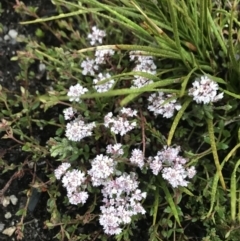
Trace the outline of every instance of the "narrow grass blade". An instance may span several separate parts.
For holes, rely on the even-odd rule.
[[[38,18],[34,20],[22,22],[20,22],[21,25],[25,25],[39,23],[50,21],[52,21],[56,20],[70,17],[78,15],[83,14],[89,13],[89,10],[77,10],[79,11],[75,11],[68,13],[62,13],[56,16],[54,16],[43,18]],[[102,9],[99,9],[95,8],[94,11],[99,11]]]
[[[218,183],[219,177],[219,173],[217,172],[214,177],[212,186],[211,195],[211,201],[210,208],[207,215],[208,219],[211,216],[214,206],[216,200],[216,196]],[[222,170],[225,164],[236,151],[240,146],[240,143],[238,144],[229,152],[227,156],[226,156],[221,164],[221,170]],[[240,219],[240,215],[239,213],[239,217]]]
[[[220,45],[225,55],[227,56],[227,49],[223,39],[220,33],[220,31],[221,30],[217,29],[217,25],[215,24],[213,19],[212,18],[211,14],[210,13],[208,9],[207,12],[208,21],[212,29],[214,34],[215,34],[215,36],[218,41],[218,42]]]
[[[121,44],[117,44],[115,45],[105,45],[87,48],[82,49],[77,51],[79,53],[84,53],[84,52],[100,50],[107,49],[119,50],[134,51],[143,51],[142,55],[149,55],[159,57],[163,57],[173,59],[181,59],[180,55],[176,52],[165,50],[158,48],[151,47],[142,45],[129,45]]]
[[[234,45],[233,47],[234,42],[233,39],[232,30],[234,29],[233,25],[234,19],[234,14],[236,10],[237,6],[237,2],[235,1],[233,1],[233,5],[234,5],[231,9],[231,14],[229,26],[229,42],[228,40],[229,48],[229,54],[231,61],[231,66],[235,71],[237,70],[239,65],[238,66],[238,62],[235,55],[236,55],[236,51],[234,51]]]
[[[226,186],[225,183],[221,170],[221,168],[218,156],[216,144],[215,139],[214,133],[213,120],[212,120],[208,118],[207,119],[208,130],[210,141],[211,146],[214,160],[215,164],[220,180],[221,184],[223,189],[226,190]]]
[[[213,212],[214,205],[216,201],[216,196],[218,184],[219,178],[219,174],[217,171],[214,176],[213,182],[212,184],[211,193],[210,208],[206,216],[206,218],[209,218],[212,214],[212,210]],[[224,161],[221,166],[221,170],[222,169],[225,163]]]
[[[237,191],[236,176],[236,172],[240,164],[240,159],[239,159],[234,168],[233,172],[231,176],[230,195],[231,201],[231,218],[232,222],[235,222],[236,220],[237,198]]]
[[[182,107],[178,112],[174,120],[169,133],[167,141],[167,145],[170,146],[171,144],[172,139],[174,135],[174,134],[179,122],[183,115],[186,109],[191,102],[192,100],[191,98],[187,98],[187,99],[184,103]]]
[[[238,143],[227,155],[224,159],[223,162],[227,162],[236,152],[239,147],[240,147],[240,143]]]
[[[183,81],[181,86],[182,86],[179,97],[180,97],[184,96],[187,85],[191,76],[197,69],[197,67],[196,67],[192,69],[189,73],[184,79],[184,81]]]
[[[92,0],[90,1],[85,1],[83,2],[88,2],[93,5],[104,9],[114,15],[116,18],[117,19],[121,20],[121,22],[125,22],[128,26],[130,28],[139,33],[140,33],[145,36],[150,37],[151,37],[149,33],[142,28],[139,24],[137,24],[121,14],[116,11],[112,7],[102,3],[98,1]]]
[[[158,212],[159,202],[159,188],[157,185],[155,192],[154,198],[155,198],[153,206],[154,206],[153,217],[153,226],[155,226]]]
[[[180,191],[185,193],[190,196],[194,196],[194,195],[190,190],[185,187],[180,187],[179,189]]]
[[[240,95],[236,94],[224,89],[220,88],[219,89],[228,95],[233,97],[237,99],[240,99]]]
[[[167,3],[168,3],[168,7],[170,15],[172,27],[173,29],[174,39],[176,43],[176,45],[179,55],[180,55],[183,62],[186,66],[187,68],[191,68],[190,67],[188,63],[187,59],[189,60],[186,55],[184,50],[181,45],[179,36],[178,25],[177,15],[175,7],[175,1],[173,0],[168,0]]]
[[[240,222],[240,190],[238,193],[238,209],[237,220],[239,224]]]

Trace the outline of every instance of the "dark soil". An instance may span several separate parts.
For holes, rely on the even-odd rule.
[[[16,216],[17,211],[21,208],[28,206],[28,211],[27,216],[23,219],[24,228],[22,241],[55,241],[54,237],[58,232],[58,230],[49,230],[44,227],[44,221],[49,219],[50,214],[46,211],[48,197],[46,193],[40,193],[28,186],[32,182],[33,176],[30,169],[26,167],[23,172],[16,175],[17,171],[16,169],[12,170],[0,175],[0,194],[0,199],[7,196],[14,195],[17,197],[18,201],[16,205],[10,204],[7,206],[0,205],[0,226],[4,224],[4,228],[0,232],[0,240],[17,240],[17,234],[16,232],[9,236],[2,234],[3,230],[10,227],[15,227],[20,222],[21,216]],[[3,0],[1,2],[3,11],[0,17],[0,23],[4,26],[3,31],[0,35],[2,39],[0,43],[0,84],[5,88],[12,92],[17,93],[22,82],[15,79],[20,70],[18,63],[14,61],[11,61],[11,57],[15,56],[16,52],[24,48],[25,44],[23,43],[19,43],[13,44],[7,41],[4,41],[4,37],[10,29],[14,29],[20,34],[28,36],[35,36],[35,31],[37,26],[30,25],[26,26],[21,26],[19,23],[22,19],[20,15],[14,11],[15,0]],[[13,164],[17,165],[22,162],[22,163],[29,158],[28,153],[22,151],[20,145],[12,141],[4,139],[0,139],[0,158],[9,165]],[[54,8],[49,0],[22,0],[28,6],[39,7],[38,12],[40,16]],[[48,130],[45,130],[37,134],[39,139],[46,143],[46,142],[53,133]],[[27,191],[31,191],[32,199],[31,197],[28,205],[27,204]],[[55,42],[55,39],[48,35],[47,43]],[[5,218],[5,214],[10,212],[12,216],[11,218]],[[44,178],[44,175],[39,174],[38,178]],[[53,117],[51,116],[46,116],[47,120]],[[0,172],[4,172],[3,171],[0,163]],[[41,86],[37,86],[34,84],[35,88],[41,88]],[[1,138],[4,133],[1,133],[0,136]],[[40,166],[38,170],[42,170]],[[48,115],[52,113],[45,113]]]

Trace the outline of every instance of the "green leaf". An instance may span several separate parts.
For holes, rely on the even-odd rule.
[[[181,225],[178,213],[177,207],[174,202],[172,196],[169,191],[166,185],[166,182],[159,176],[158,175],[158,179],[160,183],[160,186],[163,190],[165,194],[165,198],[168,203],[171,210],[171,213],[175,218],[179,226],[181,226]]]
[[[43,31],[39,28],[38,27],[35,31],[35,35],[40,38],[43,38],[45,35]]]
[[[19,216],[26,216],[26,209],[22,208],[23,209],[18,210],[16,214],[14,215]]]

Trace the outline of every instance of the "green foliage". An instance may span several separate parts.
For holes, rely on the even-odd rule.
[[[109,112],[117,113],[121,106],[131,106],[139,111],[137,122],[139,129],[119,138],[124,145],[125,156],[117,161],[122,171],[133,170],[127,159],[132,149],[140,146],[147,156],[154,155],[164,146],[180,145],[185,156],[190,159],[188,164],[197,166],[197,174],[188,187],[174,189],[160,176],[155,176],[145,168],[142,172],[134,168],[138,174],[141,187],[148,195],[143,205],[147,212],[143,217],[138,216],[134,217],[131,224],[125,226],[122,233],[112,239],[119,240],[137,240],[143,233],[150,240],[189,240],[193,238],[204,241],[211,240],[238,240],[240,230],[239,149],[240,130],[239,119],[240,111],[239,94],[240,90],[239,35],[238,30],[239,1],[183,0],[179,1],[169,0],[120,0],[75,0],[71,1],[53,0],[57,12],[56,16],[37,18],[37,8],[28,7],[21,3],[15,9],[22,16],[29,15],[35,19],[20,24],[38,24],[34,37],[25,39],[26,47],[11,60],[18,61],[21,70],[16,78],[19,84],[17,93],[1,87],[0,92],[1,119],[0,128],[4,139],[10,139],[17,143],[32,159],[37,165],[43,157],[52,159],[53,166],[50,171],[47,165],[43,168],[49,179],[47,208],[51,217],[44,223],[49,230],[59,226],[61,230],[56,236],[59,240],[109,240],[108,236],[104,234],[98,222],[100,200],[99,195],[100,191],[90,185],[86,186],[92,199],[83,206],[78,205],[74,215],[68,211],[69,201],[61,194],[61,185],[57,185],[53,173],[54,167],[61,162],[70,162],[74,167],[86,171],[94,157],[105,152],[106,144],[115,143],[118,137],[103,127],[103,117]],[[114,72],[111,78],[117,82],[108,92],[98,93],[92,86],[92,77],[83,75],[79,64],[88,57],[94,59],[94,50],[115,49],[116,55],[102,68]],[[98,123],[92,138],[83,139],[79,142],[73,142],[64,137],[66,123],[61,113],[63,108],[71,106],[80,112],[84,120]],[[187,93],[194,79],[204,74],[218,84],[225,97],[220,101],[209,105],[197,104]],[[159,91],[174,94],[167,102],[179,98],[183,107],[171,120],[153,116],[147,109],[146,100],[149,94]],[[151,55],[156,59],[157,75],[132,70],[132,64],[127,57],[130,51],[139,51],[144,55]],[[94,24],[105,30],[108,36],[103,45],[90,47],[86,39]],[[81,96],[82,103],[68,102],[67,91],[70,86],[77,83],[91,90],[87,93]],[[31,84],[42,78],[41,73],[37,74],[30,68],[39,63],[46,64],[46,77],[51,83],[39,84],[44,90],[30,89]],[[130,88],[130,83],[135,74],[152,80],[152,84],[139,88]],[[35,127],[39,131],[50,126],[55,129],[48,141],[43,143],[36,136]],[[24,160],[17,164],[9,164],[1,158],[2,174],[15,169],[23,169]],[[44,43],[44,38],[50,32],[58,41],[57,47]],[[25,218],[26,208],[18,210],[17,214]],[[58,208],[58,200],[61,200],[62,208]],[[100,84],[108,82],[108,79],[102,80]]]

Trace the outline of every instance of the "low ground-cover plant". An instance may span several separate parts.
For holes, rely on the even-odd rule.
[[[47,28],[59,41],[59,46],[47,46],[42,42],[29,40],[25,51],[19,52],[17,58],[20,62],[22,71],[18,78],[21,79],[32,64],[41,62],[51,83],[44,92],[26,96],[26,90],[22,88],[22,92],[33,110],[48,111],[59,105],[58,117],[49,121],[38,120],[27,114],[30,122],[34,121],[40,127],[50,124],[57,126],[56,135],[51,137],[43,148],[45,154],[55,158],[50,169],[44,169],[49,179],[44,186],[49,195],[48,210],[51,216],[45,223],[46,227],[59,229],[58,238],[72,240],[136,240],[140,237],[146,240],[238,240],[240,216],[239,203],[239,180],[238,176],[239,156],[239,82],[240,72],[239,63],[238,16],[239,1],[157,1],[100,1],[90,0],[72,1],[54,0],[59,15],[38,19],[22,24],[42,23],[43,28],[39,27],[38,34],[51,21]],[[15,7],[18,12],[36,17],[36,10],[28,8],[22,3]],[[36,156],[37,150],[23,142],[23,150],[33,153],[36,161],[40,160],[41,152]],[[4,108],[9,109],[6,98],[2,98]],[[16,130],[16,134],[24,140],[23,134]],[[30,107],[26,106],[24,113],[28,113]]]

